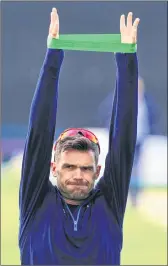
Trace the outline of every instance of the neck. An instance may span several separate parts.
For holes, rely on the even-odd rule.
[[[64,198],[64,199],[67,204],[76,205],[80,205],[83,201],[84,200],[80,201],[74,200]]]
[[[67,204],[76,205],[80,205],[89,197],[90,193],[88,194],[86,198],[78,200],[76,199],[69,199],[67,193],[64,192],[59,189],[59,191],[62,197]]]

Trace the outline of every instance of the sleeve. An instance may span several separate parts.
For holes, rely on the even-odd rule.
[[[48,189],[51,158],[53,141],[54,137],[56,122],[57,101],[58,93],[58,81],[60,69],[64,55],[62,50],[52,50],[48,49],[43,63],[30,109],[30,113],[27,137],[26,140],[23,157],[19,196],[20,221],[21,225],[27,223],[27,222],[35,212],[42,202]]]
[[[115,216],[117,220],[118,224],[122,225],[128,194],[129,187],[134,155],[136,141],[137,127],[138,98],[138,62],[136,53],[130,54],[123,54],[117,53],[116,56],[117,69],[116,80],[116,85],[113,104],[110,126],[109,137],[109,144],[108,153],[106,157],[104,173],[103,177],[100,180],[98,185],[103,192],[107,201]]]

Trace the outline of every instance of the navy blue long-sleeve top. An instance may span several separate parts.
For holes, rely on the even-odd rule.
[[[45,58],[40,74],[31,107],[28,130],[23,157],[22,170],[19,197],[20,218],[19,239],[20,256],[22,265],[119,265],[123,239],[123,222],[133,161],[136,140],[137,120],[137,111],[138,63],[136,53],[130,54],[116,54],[116,86],[113,104],[110,129],[109,134],[109,147],[106,159],[104,174],[89,197],[72,213],[62,197],[57,187],[52,186],[49,180],[51,158],[56,122],[59,76],[64,55],[63,50],[48,49]]]

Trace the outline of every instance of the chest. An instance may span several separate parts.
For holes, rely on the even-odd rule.
[[[43,243],[49,243],[49,242],[53,245],[58,245],[63,248],[66,246],[73,247],[74,246],[80,248],[89,244],[97,242],[98,243],[103,243],[104,245],[110,243],[120,244],[121,240],[121,231],[116,223],[111,210],[108,207],[103,197],[100,198],[94,201],[89,202],[88,204],[77,209],[73,212],[64,205],[62,203],[60,200],[54,197],[49,197],[43,204],[36,214],[35,218],[32,224],[30,232],[31,237],[33,245],[37,245],[37,241],[42,244]]]

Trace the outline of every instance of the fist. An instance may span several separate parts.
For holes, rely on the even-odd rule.
[[[59,17],[57,11],[57,9],[56,8],[52,8],[52,11],[50,16],[50,20],[49,33],[49,37],[59,39]]]

